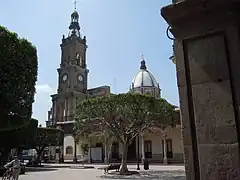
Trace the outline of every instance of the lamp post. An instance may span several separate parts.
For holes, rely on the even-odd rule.
[[[139,134],[137,137],[137,170],[140,170],[139,161]]]
[[[172,57],[171,55],[169,58],[174,64],[176,64],[175,50],[175,42],[173,42],[173,47],[172,45],[173,51]]]
[[[174,55],[170,56],[169,60],[170,59],[175,65],[176,63],[176,58]]]

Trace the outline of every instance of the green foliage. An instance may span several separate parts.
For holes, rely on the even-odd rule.
[[[75,131],[77,131],[79,135],[87,134],[89,136],[93,133],[98,132],[102,132],[102,135],[107,137],[111,141],[111,135],[123,143],[122,166],[121,165],[120,173],[128,172],[127,165],[127,155],[128,147],[136,136],[140,133],[147,129],[151,127],[162,126],[162,125],[169,126],[173,124],[174,111],[174,107],[165,100],[163,99],[157,99],[153,97],[137,94],[128,93],[126,94],[111,95],[103,97],[89,98],[83,101],[77,106],[75,120]]]
[[[126,94],[110,95],[106,97],[89,98],[83,101],[77,106],[75,119],[76,121],[75,128],[79,130],[82,134],[87,132],[89,134],[97,130],[106,129],[107,131],[111,131],[113,135],[123,143],[130,143],[139,133],[152,126],[169,125],[173,124],[173,116],[174,110],[173,106],[163,99],[157,99],[153,97],[137,94],[126,93]]]
[[[11,32],[4,28],[5,27],[0,26],[0,86],[1,84],[0,93],[0,109],[1,107],[0,116],[0,129],[6,129],[15,127],[17,129],[28,120],[31,118],[32,110],[32,104],[34,101],[35,85],[37,78],[37,52],[35,47],[29,42],[25,39],[19,38],[17,34]]]
[[[63,130],[59,129],[51,128],[38,127],[37,130],[36,139],[34,145],[38,147],[42,147],[62,145],[63,143],[64,135]]]
[[[25,123],[16,129],[17,128],[11,129],[6,129],[0,130],[0,142],[1,148],[9,148],[9,149],[18,147],[19,146],[22,144],[27,145],[34,141],[36,137],[36,133],[38,122],[37,120],[33,119],[26,121]]]
[[[81,147],[84,153],[84,154],[88,153],[89,149],[89,145],[87,144],[82,144]]]
[[[36,161],[39,162],[41,161],[41,157],[43,154],[45,148],[49,146],[59,146],[63,145],[64,135],[64,134],[63,130],[59,129],[50,128],[38,127],[37,129],[36,136],[35,140],[30,144],[29,148],[35,148],[38,154]]]

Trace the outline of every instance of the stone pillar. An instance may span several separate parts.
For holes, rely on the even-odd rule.
[[[71,114],[75,114],[76,108],[76,103],[77,105],[76,98],[77,97],[73,96],[72,99],[71,113]]]
[[[239,19],[240,13],[240,1],[228,0],[210,0],[206,1],[188,0],[183,0],[178,3],[162,8],[161,13],[172,29],[172,32],[175,37],[175,49],[177,76],[180,100],[182,128],[185,158],[186,180],[235,180],[240,178],[240,149],[239,145],[240,139],[240,124],[239,120],[240,94],[240,80],[239,76],[240,68],[240,23]]]
[[[142,161],[143,163],[145,159],[145,155],[144,144],[144,138],[143,133],[140,134],[141,140],[141,149],[142,157]]]
[[[163,144],[164,148],[163,146],[164,153],[163,151],[164,157],[163,158],[163,162],[165,165],[168,164],[167,153],[167,140],[165,136],[163,140],[165,142]]]
[[[52,118],[54,123],[57,122],[57,107],[56,100],[53,100],[52,103]]]

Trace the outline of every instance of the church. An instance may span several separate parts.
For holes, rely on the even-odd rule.
[[[75,141],[73,132],[75,108],[78,102],[88,97],[105,96],[111,93],[109,86],[105,85],[96,88],[88,89],[88,75],[89,71],[87,67],[86,50],[88,49],[86,36],[82,36],[80,32],[79,15],[76,9],[71,15],[71,20],[67,37],[63,35],[61,45],[61,59],[59,68],[57,69],[58,73],[58,86],[57,93],[51,96],[52,98],[52,107],[48,112],[48,119],[46,122],[46,126],[60,128],[64,130],[64,145],[60,147],[51,147],[51,151],[50,151],[56,160],[62,161],[73,161],[80,160],[84,158],[90,163],[98,162],[104,162],[104,157],[106,150],[104,147],[104,143],[97,137],[91,137],[91,139],[87,139],[81,138],[77,141]],[[137,160],[137,151],[140,151],[139,155],[142,160],[147,159],[153,162],[174,163],[179,162],[183,162],[183,149],[180,122],[178,126],[173,128],[159,129],[154,129],[155,134],[151,134],[148,132],[143,132],[139,137],[139,143],[135,140],[129,148],[128,155],[129,161],[134,162]],[[142,57],[139,71],[133,80],[130,86],[130,91],[132,92],[144,94],[150,94],[157,98],[161,98],[161,90],[158,83],[147,67],[144,57]],[[113,162],[117,162],[121,160],[122,144],[116,141],[112,145],[110,161]],[[87,145],[89,149],[87,155],[84,149]]]

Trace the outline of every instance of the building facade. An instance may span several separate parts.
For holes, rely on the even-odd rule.
[[[74,140],[73,128],[75,109],[78,102],[83,100],[87,97],[104,96],[110,93],[110,86],[103,86],[91,89],[87,89],[88,83],[88,76],[89,70],[87,69],[87,65],[86,52],[88,47],[87,44],[86,36],[82,36],[80,32],[79,15],[77,11],[74,11],[71,15],[71,19],[68,36],[66,38],[63,34],[61,46],[61,54],[60,67],[57,69],[58,73],[58,86],[57,93],[52,95],[52,107],[48,113],[48,120],[46,123],[47,127],[54,127],[63,129],[65,134],[63,147],[57,147],[57,150],[52,151],[57,151],[59,156],[58,159],[69,159],[68,152],[70,148],[68,147],[74,147],[74,143],[76,143]]]
[[[74,11],[71,15],[71,19],[68,36],[66,38],[63,34],[61,46],[61,59],[59,68],[57,69],[58,73],[58,86],[57,93],[52,95],[52,108],[49,110],[48,115],[47,127],[54,127],[64,129],[64,142],[62,147],[51,147],[49,155],[54,156],[57,161],[67,161],[86,160],[89,162],[104,162],[104,158],[106,150],[103,142],[98,136],[93,136],[88,139],[80,138],[75,141],[73,128],[74,126],[74,116],[77,103],[83,100],[87,97],[105,96],[110,94],[110,86],[103,86],[91,89],[87,89],[88,83],[88,74],[86,52],[88,47],[87,44],[86,37],[80,34],[79,15],[77,11]],[[153,133],[149,133],[149,131],[143,132],[140,136],[133,141],[128,150],[128,160],[134,162],[137,160],[138,147],[140,152],[139,154],[141,159],[147,159],[153,162],[162,162],[166,163],[171,162],[183,162],[183,151],[180,126],[173,128],[159,129],[155,128]],[[132,81],[130,88],[130,92],[145,94],[150,94],[156,98],[161,98],[161,91],[159,84],[149,70],[147,70],[146,63],[142,55],[140,69]],[[122,154],[122,144],[117,141],[112,144],[110,160],[112,162],[119,162]],[[84,147],[89,147],[87,154]],[[140,142],[136,141],[139,137]]]
[[[181,163],[184,161],[183,156],[183,152],[182,137],[181,132],[180,117],[177,117],[178,121],[178,125],[175,127],[169,127],[164,129],[154,128],[149,134],[149,131],[144,132],[140,135],[141,153],[140,152],[142,159],[148,158],[147,159],[153,162],[164,162],[165,164],[169,163]],[[149,94],[156,98],[161,98],[161,90],[158,83],[151,72],[147,68],[143,55],[141,61],[140,69],[136,75],[133,79],[130,89],[130,92],[138,93],[143,94]],[[179,111],[177,107],[175,111]]]

